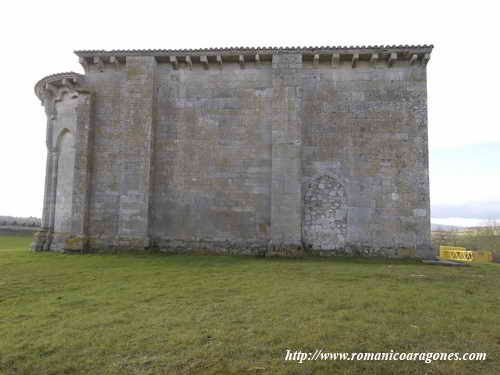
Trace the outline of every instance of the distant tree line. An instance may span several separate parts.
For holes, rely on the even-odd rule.
[[[451,246],[464,247],[470,250],[492,251],[500,255],[500,226],[495,220],[490,220],[484,226],[461,229],[438,230],[432,231],[432,237],[433,245],[438,248],[441,246]]]
[[[36,228],[41,226],[41,220],[40,218],[32,217],[20,217],[4,216],[0,216],[0,226],[15,226],[28,227],[32,227]]]

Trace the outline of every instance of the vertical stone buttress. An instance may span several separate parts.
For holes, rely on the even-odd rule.
[[[121,170],[118,235],[114,246],[121,248],[139,249],[149,247],[149,222],[150,200],[152,184],[152,172],[153,140],[155,117],[157,81],[157,63],[155,58],[150,56],[131,56],[126,59],[126,81],[123,86],[121,95],[123,102],[120,115],[122,127],[120,156]]]
[[[272,120],[272,171],[271,194],[271,254],[300,248],[302,244],[302,190],[301,186],[302,174],[302,137],[301,104],[301,88],[302,54],[274,54],[272,62],[273,75]]]
[[[425,68],[418,67],[413,68],[420,74],[413,75],[418,77],[417,83],[413,89],[413,94],[415,98],[413,107],[418,135],[414,138],[417,157],[414,173],[418,190],[417,201],[417,205],[424,208],[426,214],[417,208],[414,212],[417,215],[416,232],[416,256],[422,258],[432,258],[437,255],[432,246],[431,232],[430,201],[429,168],[428,129],[427,86],[427,73]]]
[[[94,135],[93,116],[94,94],[80,94],[78,104],[76,109],[75,148],[75,159],[73,181],[73,196],[72,213],[71,230],[72,236],[70,240],[66,240],[65,249],[85,251],[88,246],[88,234],[91,186],[91,178]]]

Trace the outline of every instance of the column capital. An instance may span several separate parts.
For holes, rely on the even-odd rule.
[[[68,94],[74,97],[84,93],[90,93],[89,89],[85,86],[84,82],[85,76],[74,72],[68,72],[64,73],[59,73],[47,76],[38,81],[35,86],[35,93],[45,107],[51,102],[61,101],[66,94]]]

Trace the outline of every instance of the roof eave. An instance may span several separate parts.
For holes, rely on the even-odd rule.
[[[143,49],[121,50],[78,50],[73,52],[80,57],[85,57],[132,56],[148,56],[193,55],[215,55],[259,53],[265,54],[282,53],[298,53],[315,54],[341,52],[345,54],[352,53],[389,52],[410,51],[430,53],[434,46],[432,45],[384,45],[376,46],[330,46],[308,47],[240,47],[218,48],[192,49]]]

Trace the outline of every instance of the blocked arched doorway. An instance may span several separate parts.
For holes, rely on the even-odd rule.
[[[306,247],[319,250],[334,250],[343,248],[346,240],[347,222],[347,215],[345,191],[344,187],[335,177],[324,175],[316,178],[307,183],[304,196],[303,240]]]
[[[67,129],[63,129],[58,136],[56,145],[57,159],[57,173],[55,199],[54,232],[64,233],[71,232],[71,224],[73,197],[73,182],[74,172],[75,154],[74,135]]]

